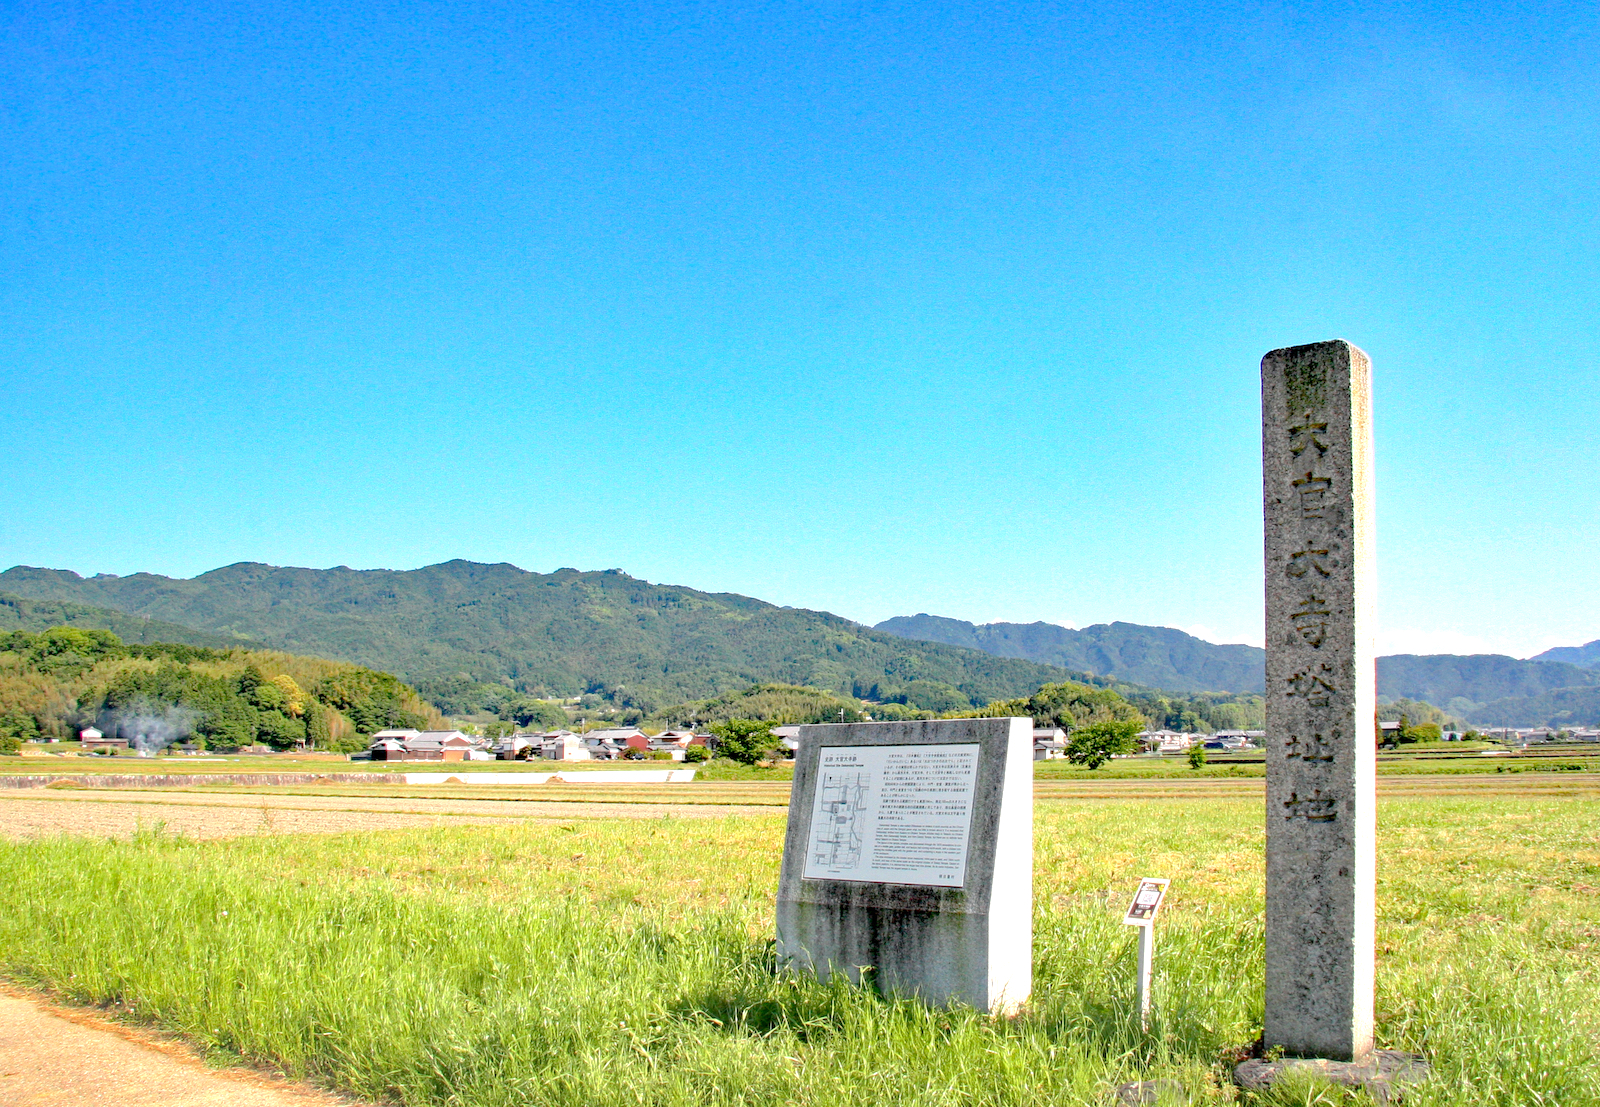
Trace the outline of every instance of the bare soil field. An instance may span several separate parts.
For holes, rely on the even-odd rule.
[[[301,785],[281,788],[198,784],[184,788],[136,789],[44,788],[0,793],[0,837],[16,840],[66,834],[125,838],[154,827],[195,838],[312,834],[585,819],[702,817],[779,812],[788,805],[789,782],[730,781],[664,785],[554,785],[504,789],[467,785],[388,786]],[[1379,778],[1379,793],[1386,798],[1424,797],[1513,798],[1600,797],[1600,774],[1551,772]],[[1261,797],[1264,783],[1260,778],[1198,778],[1188,779],[1042,780],[1035,785],[1039,801],[1250,799]]]
[[[583,802],[552,802],[412,796],[324,795],[231,791],[212,794],[188,791],[119,789],[115,791],[42,789],[20,794],[0,793],[0,837],[17,840],[62,834],[126,838],[159,825],[164,831],[196,838],[218,838],[270,834],[290,835],[570,820],[576,818],[656,818],[668,814],[682,817],[727,815],[767,809],[734,804],[683,806],[666,803],[614,804]]]

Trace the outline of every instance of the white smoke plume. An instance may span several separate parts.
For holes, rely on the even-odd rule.
[[[198,714],[187,708],[175,705],[158,706],[147,700],[140,699],[108,716],[102,729],[108,733],[128,740],[130,748],[137,750],[141,756],[152,756],[168,745],[191,734]]]

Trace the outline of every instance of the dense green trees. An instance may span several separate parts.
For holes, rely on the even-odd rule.
[[[477,681],[464,673],[452,677],[419,681],[417,687],[419,692],[446,714],[461,716],[493,715],[505,723],[512,723],[521,728],[555,729],[567,726],[570,721],[567,713],[559,706],[517,689],[506,683]],[[631,720],[621,719],[624,725]]]
[[[787,725],[822,722],[860,722],[870,710],[876,717],[877,709],[868,709],[855,700],[846,700],[817,688],[778,684],[757,684],[710,699],[690,702],[662,709],[648,720],[653,727],[703,727],[733,719],[758,719],[772,725]]]
[[[1031,716],[1038,727],[1061,727],[1068,730],[1101,722],[1136,722],[1133,733],[1137,733],[1148,725],[1148,720],[1129,700],[1117,691],[1076,682],[1062,682],[1044,685],[1031,696],[1022,699],[999,701],[967,714],[977,717]]]
[[[1200,693],[1185,697],[1156,691],[1119,689],[1150,721],[1153,727],[1192,733],[1211,733],[1221,730],[1260,730],[1265,726],[1265,698],[1256,694]]]
[[[39,633],[14,632],[0,636],[0,737],[31,739],[46,733],[66,738],[90,723],[109,733],[159,746],[183,738],[213,747],[232,748],[259,743],[275,748],[360,748],[366,735],[386,726],[424,726],[443,721],[393,676],[341,663],[259,651],[219,650],[182,644],[127,644],[108,631],[58,626]]]
[[[1400,698],[1380,703],[1377,710],[1377,718],[1381,721],[1398,721],[1404,719],[1409,724],[1435,724],[1439,730],[1460,730],[1463,725],[1460,721],[1431,703],[1414,699]]]
[[[770,724],[750,719],[732,719],[725,722],[713,725],[711,730],[718,740],[716,751],[718,756],[725,757],[745,765],[754,765],[771,755],[778,744],[771,731]]]
[[[1100,768],[1114,756],[1134,752],[1138,735],[1143,727],[1142,720],[1105,718],[1077,728],[1070,734],[1066,751],[1067,760],[1094,770]]]

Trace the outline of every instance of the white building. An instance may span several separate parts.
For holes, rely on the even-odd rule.
[[[1192,745],[1204,743],[1206,736],[1168,730],[1142,731],[1137,737],[1147,750],[1161,754],[1181,753],[1187,751]]]
[[[1034,727],[1033,732],[1033,759],[1037,761],[1053,759],[1063,759],[1066,755],[1067,739],[1065,730],[1059,727]]]

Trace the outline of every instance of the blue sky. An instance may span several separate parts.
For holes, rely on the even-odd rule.
[[[4,4],[0,61],[0,364],[5,374],[0,563],[187,576],[235,561],[403,568],[459,557],[538,569],[619,567],[641,577],[833,611],[865,621],[924,611],[970,619],[1172,624],[1223,642],[1261,640],[1258,358],[1276,346],[1343,336],[1373,356],[1377,421],[1381,650],[1529,652],[1600,637],[1596,476],[1600,10],[1591,5],[1097,4],[167,3]]]

